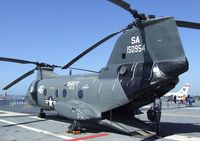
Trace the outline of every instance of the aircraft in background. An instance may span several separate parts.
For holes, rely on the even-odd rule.
[[[0,100],[5,100],[6,96],[7,98],[7,93],[3,94],[0,95]]]
[[[176,100],[179,101],[180,101],[184,98],[182,97],[188,97],[188,91],[190,87],[190,84],[186,84],[181,88],[182,89],[177,92],[170,92],[164,95],[164,97],[170,97],[174,98],[174,96],[176,96]]]

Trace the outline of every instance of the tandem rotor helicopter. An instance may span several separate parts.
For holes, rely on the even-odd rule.
[[[8,85],[3,88],[4,91],[16,84],[36,71],[37,73],[37,78],[30,84],[26,96],[30,104],[41,108],[39,116],[45,118],[46,116],[43,110],[55,110],[58,114],[75,121],[93,121],[99,124],[102,124],[126,133],[130,133],[128,129],[113,121],[116,118],[120,116],[118,120],[120,124],[123,120],[134,116],[134,111],[143,106],[152,103],[156,97],[161,97],[175,87],[179,80],[179,75],[180,75],[188,70],[188,62],[184,52],[178,32],[177,27],[200,29],[200,23],[176,20],[172,17],[161,17],[157,18],[153,15],[147,15],[140,13],[135,9],[131,9],[130,5],[122,0],[107,0],[110,2],[126,10],[132,15],[135,20],[123,29],[109,35],[90,47],[77,56],[64,66],[53,65],[42,63],[18,59],[4,57],[0,57],[0,61],[12,62],[22,64],[34,64],[36,67],[18,78]],[[99,72],[71,67],[74,63],[106,41],[120,33],[122,34],[117,40],[106,66],[102,68]],[[75,69],[92,72],[91,74],[61,76],[53,72],[54,68],[69,69]]]

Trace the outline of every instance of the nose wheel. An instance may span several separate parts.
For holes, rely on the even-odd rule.
[[[44,113],[44,111],[41,107],[39,115],[37,116],[41,118],[46,118],[46,113]]]

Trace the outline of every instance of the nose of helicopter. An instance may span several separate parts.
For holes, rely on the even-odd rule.
[[[37,104],[36,99],[37,101],[36,97],[37,99],[37,91],[34,90],[34,86],[33,83],[32,83],[29,88],[26,94],[26,97],[25,98],[28,103],[34,106],[38,105]]]

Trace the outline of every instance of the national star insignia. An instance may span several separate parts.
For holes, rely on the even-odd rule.
[[[56,102],[57,101],[53,100],[54,99],[50,96],[46,101],[45,99],[45,103],[49,105],[48,106],[53,108],[55,106]]]

